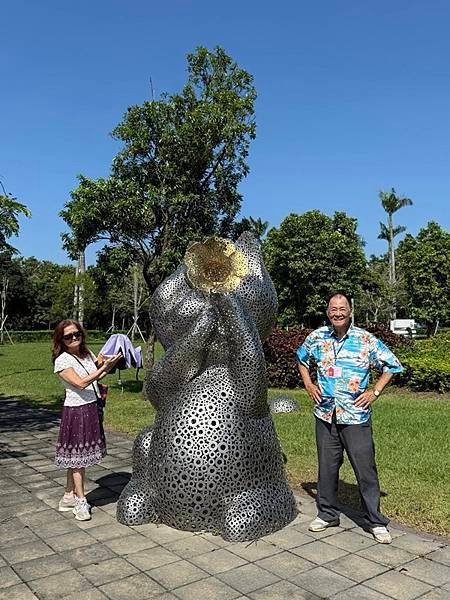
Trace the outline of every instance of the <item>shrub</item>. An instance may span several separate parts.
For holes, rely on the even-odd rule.
[[[392,332],[389,328],[385,326],[380,324],[375,323],[364,327],[362,327],[374,335],[383,342],[386,346],[392,350],[401,349],[409,349],[413,347],[414,343],[412,339],[406,336],[399,335]]]
[[[267,365],[268,377],[270,386],[280,388],[292,388],[299,387],[301,380],[298,370],[295,352],[312,330],[310,329],[301,329],[283,330],[275,328],[264,344],[264,349]]]
[[[27,342],[51,342],[53,330],[35,330],[33,331],[11,331],[9,332],[14,343]],[[106,334],[104,331],[98,330],[87,330],[87,338],[88,342],[97,341],[106,341],[110,334]],[[5,343],[8,343],[9,339],[5,335]],[[127,333],[124,331],[117,331],[114,333]]]
[[[417,357],[409,356],[400,359],[405,370],[398,378],[396,382],[400,385],[407,385],[413,389],[421,391],[435,391],[442,393],[450,391],[450,366],[448,359],[441,360],[434,357],[418,356]]]

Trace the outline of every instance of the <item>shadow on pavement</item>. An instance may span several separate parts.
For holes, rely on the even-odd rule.
[[[33,405],[33,400],[25,395],[13,397],[0,393],[0,432],[39,431],[45,431],[59,425],[59,415],[49,410],[27,405]],[[60,407],[62,402],[59,402]]]
[[[367,525],[363,515],[359,492],[358,486],[354,484],[348,483],[339,479],[338,490],[339,510],[359,526],[366,530]],[[301,484],[301,486],[307,493],[311,497],[315,500],[317,495],[317,482],[306,482]],[[386,492],[381,491],[381,496],[383,497],[388,496]]]

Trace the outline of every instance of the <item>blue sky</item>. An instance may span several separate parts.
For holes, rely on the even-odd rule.
[[[359,232],[367,242],[366,253],[383,253],[386,245],[378,239],[379,221],[385,217],[378,200],[378,190],[393,187],[415,203],[399,212],[396,220],[415,234],[432,219],[449,229],[450,79],[448,60],[450,53],[450,3],[445,0],[381,0],[377,2],[339,1],[307,2],[303,0],[280,2],[230,0],[221,3],[189,0],[168,0],[162,3],[139,0],[80,0],[70,3],[53,0],[6,0],[2,5],[2,50],[0,54],[0,177],[6,188],[31,208],[33,219],[21,221],[21,236],[12,242],[24,255],[68,263],[61,246],[60,234],[65,228],[58,214],[75,186],[78,172],[93,178],[107,175],[118,144],[108,136],[128,107],[150,98],[150,76],[157,94],[178,92],[186,77],[185,55],[200,45],[212,48],[219,44],[244,68],[254,75],[258,96],[256,107],[257,137],[250,150],[250,174],[240,188],[244,198],[241,215],[260,217],[276,227],[288,213],[318,209],[329,214],[342,209],[359,220]],[[94,247],[88,251],[88,263],[94,262]]]

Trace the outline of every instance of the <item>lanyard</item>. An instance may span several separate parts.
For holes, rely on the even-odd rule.
[[[338,356],[345,344],[345,342],[347,338],[345,338],[340,346],[336,352],[336,348],[334,340],[333,342],[333,350],[335,362],[336,363]]]

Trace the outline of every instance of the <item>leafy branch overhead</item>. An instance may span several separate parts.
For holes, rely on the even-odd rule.
[[[214,233],[228,233],[242,203],[237,184],[248,174],[247,159],[250,141],[255,137],[254,104],[256,94],[251,75],[241,69],[220,47],[211,52],[203,47],[187,57],[188,73],[187,82],[179,94],[165,94],[159,99],[130,107],[122,120],[112,133],[113,137],[123,143],[123,147],[113,161],[108,179],[92,180],[80,175],[79,184],[61,214],[72,231],[64,236],[64,246],[72,256],[92,242],[103,239],[114,245],[124,247],[143,267],[147,283],[151,289],[175,266],[190,241]]]

